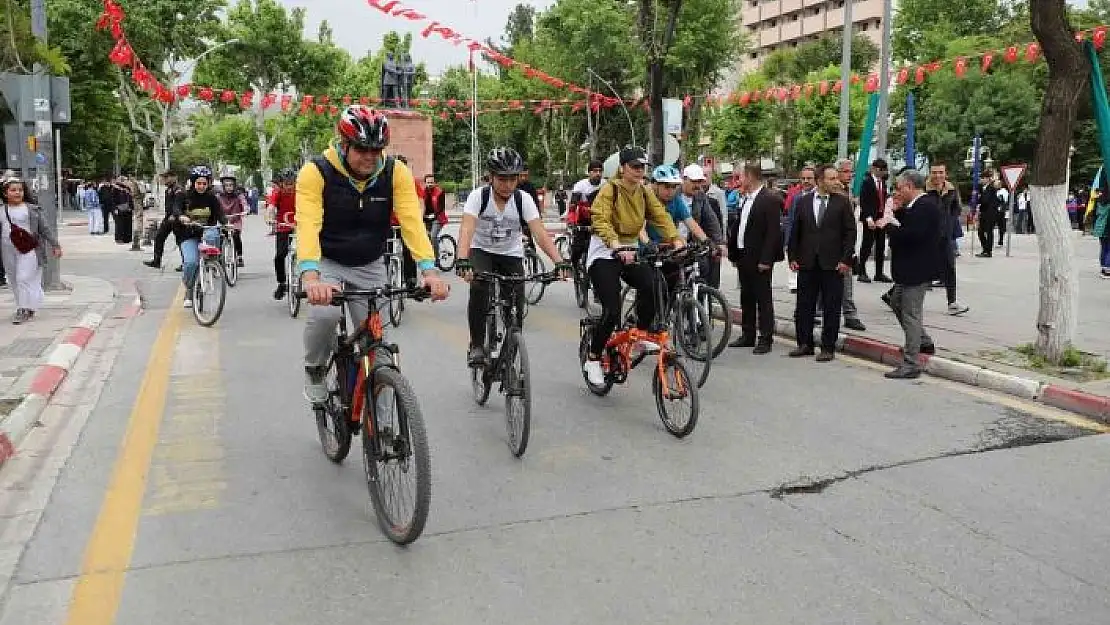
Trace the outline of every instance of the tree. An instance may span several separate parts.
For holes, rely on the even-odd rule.
[[[656,163],[663,161],[664,139],[663,110],[662,102],[666,85],[664,73],[665,62],[674,40],[677,26],[677,21],[684,0],[639,0],[638,32],[642,49],[646,57],[647,90],[649,106],[650,139],[649,160]]]
[[[954,11],[950,0],[899,0],[892,28],[893,57],[898,60],[923,61],[941,58],[949,40],[979,34],[995,34],[1008,22],[1010,15],[1010,3],[999,0],[965,0],[959,4],[959,11]]]
[[[64,53],[56,44],[44,45],[32,35],[30,13],[25,3],[17,0],[0,0],[0,9],[4,13],[0,17],[0,36],[3,42],[3,53],[0,57],[1,71],[27,74],[31,73],[34,63],[41,63],[52,73],[65,73],[68,67]]]
[[[1030,175],[1030,198],[1041,257],[1040,276],[1040,301],[1037,323],[1036,352],[1051,362],[1060,363],[1074,340],[1077,327],[1078,287],[1072,233],[1067,213],[1061,209],[1066,202],[1069,152],[1079,97],[1084,93],[1089,73],[1088,65],[1068,18],[1065,0],[1030,0],[1031,28],[1044,52],[1048,67],[1048,83],[1042,104],[1036,152]]]
[[[256,95],[251,106],[252,116],[259,149],[260,165],[264,184],[268,184],[271,176],[270,151],[276,139],[265,122],[268,111],[262,105],[263,95],[293,89],[304,90],[326,87],[339,73],[348,57],[330,41],[331,31],[326,22],[321,24],[318,41],[313,46],[304,39],[304,8],[298,8],[288,11],[277,0],[240,0],[228,13],[224,34],[237,43],[226,46],[204,59],[197,68],[198,81],[217,84],[242,92],[250,90]]]
[[[762,100],[744,105],[730,105],[715,114],[711,121],[711,131],[714,143],[714,148],[717,153],[747,160],[755,160],[770,153],[773,148],[775,139],[770,123],[774,107],[773,103]],[[738,88],[743,91],[766,89],[769,83],[761,74],[755,73],[744,76]]]
[[[831,93],[827,96],[816,95],[798,101],[791,105],[797,113],[798,122],[796,143],[790,161],[783,164],[795,169],[804,163],[831,163],[836,159],[838,147],[839,124],[839,97],[833,97]],[[867,97],[861,84],[851,85],[849,143],[859,142],[867,106]],[[814,85],[824,80],[831,85],[840,77],[839,69],[830,66],[805,76],[805,81]]]
[[[533,38],[536,9],[529,4],[517,4],[510,14],[506,24],[503,39],[508,45],[510,52],[519,42],[528,41]]]

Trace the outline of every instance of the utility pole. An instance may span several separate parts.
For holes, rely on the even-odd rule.
[[[55,173],[51,161],[54,155],[53,105],[51,99],[51,78],[42,64],[35,62],[32,71],[32,85],[34,118],[34,139],[33,160],[27,164],[31,173],[29,183],[35,191],[38,204],[44,209],[48,220],[53,226],[55,232],[59,232],[59,206],[57,200]],[[36,40],[45,47],[48,42],[47,22],[45,0],[31,0],[31,19],[32,33]],[[43,285],[45,290],[64,290],[68,288],[61,280],[60,259],[47,255],[48,260],[43,275]]]
[[[853,0],[845,0],[843,11],[842,46],[840,108],[839,114],[838,159],[846,158],[848,154],[848,144],[850,113],[851,60],[852,56],[851,50],[854,31],[852,16],[852,10]]]
[[[882,34],[880,72],[880,103],[879,107],[876,132],[877,144],[877,158],[886,158],[889,127],[889,111],[890,71],[892,60],[892,0],[884,0],[884,12],[882,20]],[[915,164],[907,163],[908,167]]]

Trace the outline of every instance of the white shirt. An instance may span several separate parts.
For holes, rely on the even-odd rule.
[[[597,185],[592,184],[588,177],[576,182],[572,189],[572,194],[577,193],[584,199],[595,192],[599,190],[605,180],[603,177]]]
[[[741,200],[741,210],[739,220],[737,238],[737,245],[738,249],[744,249],[744,237],[750,217],[752,204],[764,187],[761,185],[751,192],[743,196]]]
[[[482,189],[480,188],[469,194],[464,210],[464,214],[476,217],[478,221],[471,244],[472,248],[480,249],[488,253],[523,258],[523,249],[520,212],[515,204],[516,193],[512,194],[501,211],[497,208],[495,195],[491,188],[488,204],[483,214],[479,215],[482,207]],[[540,218],[537,207],[529,194],[521,192],[523,218],[526,223]]]
[[[820,225],[821,222],[820,217],[820,209],[823,203],[825,208],[827,209],[829,198],[827,195],[822,195],[818,193],[813,193],[813,213],[817,224]]]

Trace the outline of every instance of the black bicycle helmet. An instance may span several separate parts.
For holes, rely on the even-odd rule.
[[[525,166],[522,156],[515,150],[508,147],[497,147],[490,151],[487,157],[487,167],[490,173],[494,175],[519,175],[525,170]]]
[[[211,170],[208,166],[202,165],[196,165],[190,169],[189,178],[190,181],[195,181],[199,178],[205,178],[211,182],[213,174]]]
[[[296,178],[296,171],[291,168],[283,168],[277,172],[275,177],[275,181],[280,183],[285,182],[293,182]]]

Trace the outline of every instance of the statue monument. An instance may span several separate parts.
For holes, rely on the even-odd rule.
[[[392,53],[387,53],[385,61],[383,62],[380,91],[380,95],[383,108],[388,107],[398,107],[398,98],[401,98],[401,74],[400,69],[394,59]]]
[[[400,96],[403,102],[409,102],[412,98],[412,92],[415,75],[415,67],[410,54],[405,53],[402,58],[398,66],[400,73]]]

